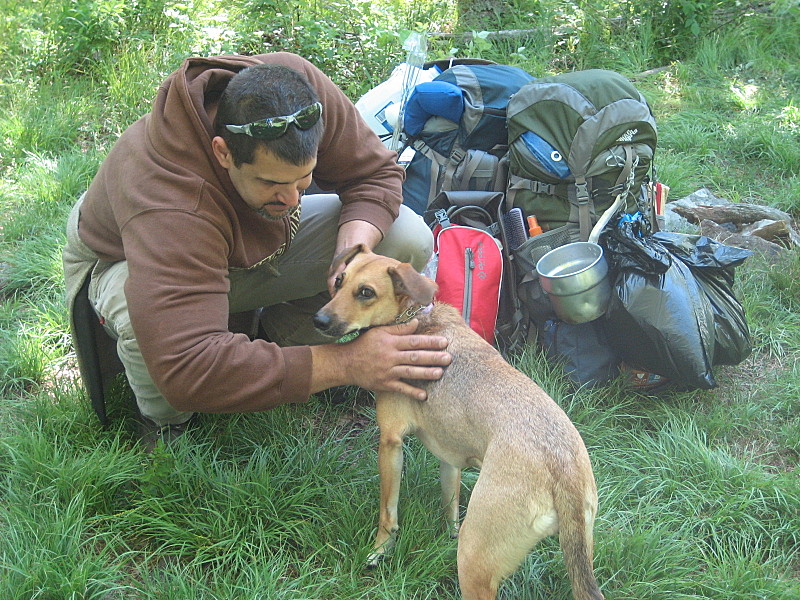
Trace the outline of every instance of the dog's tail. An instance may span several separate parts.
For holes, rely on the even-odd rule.
[[[593,528],[597,504],[596,495],[592,490],[587,495],[583,506],[576,505],[575,499],[584,495],[579,492],[578,494],[561,492],[562,497],[556,499],[559,522],[559,541],[563,554],[566,567],[571,581],[574,600],[604,600],[593,572]]]

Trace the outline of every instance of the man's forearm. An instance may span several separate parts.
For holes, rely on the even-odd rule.
[[[354,220],[345,223],[341,225],[338,232],[336,254],[337,255],[344,250],[352,247],[360,243],[366,245],[370,250],[374,250],[375,246],[382,240],[383,236],[381,232],[377,227],[366,221]]]
[[[352,384],[347,375],[344,367],[348,360],[345,350],[336,344],[311,345],[312,360],[311,381],[311,394],[336,386]]]

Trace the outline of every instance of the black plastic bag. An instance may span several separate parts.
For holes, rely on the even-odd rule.
[[[713,365],[737,365],[751,354],[752,344],[743,306],[733,291],[735,268],[752,255],[752,251],[725,245],[705,236],[661,232],[654,235],[670,252],[690,268],[700,286],[711,304],[714,315],[714,344]]]
[[[712,368],[713,364],[735,364],[749,354],[750,341],[744,314],[732,291],[733,269],[748,256],[749,252],[725,246],[706,237],[669,233],[643,235],[643,223],[637,219],[627,219],[604,235],[603,239],[612,279],[612,297],[606,316],[608,339],[628,365],[658,374],[690,387],[708,389],[716,386]]]

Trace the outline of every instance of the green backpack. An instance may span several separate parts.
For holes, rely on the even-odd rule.
[[[626,195],[625,212],[636,212],[645,197],[641,189],[651,168],[657,140],[656,124],[647,101],[623,75],[610,71],[596,69],[574,72],[538,79],[522,87],[510,100],[507,113],[509,140],[510,172],[507,205],[520,208],[526,217],[535,216],[545,232],[566,226],[571,241],[587,241],[592,226],[621,192]]]

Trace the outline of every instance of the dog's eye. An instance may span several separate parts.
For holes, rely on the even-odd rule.
[[[361,287],[358,292],[358,297],[361,299],[373,299],[376,295],[375,291],[371,288],[367,287]]]
[[[334,289],[338,290],[342,287],[345,275],[344,273],[341,273],[335,277],[334,284]]]

